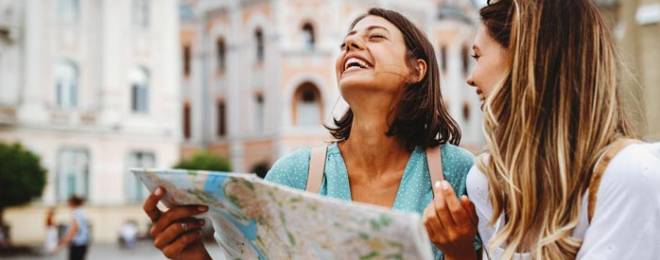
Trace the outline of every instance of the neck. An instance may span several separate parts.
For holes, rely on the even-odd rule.
[[[368,176],[362,176],[365,178],[371,179],[380,177],[384,173],[395,171],[395,172],[402,173],[411,153],[398,141],[396,137],[387,136],[386,133],[389,128],[387,117],[381,112],[389,110],[380,110],[379,115],[372,114],[354,110],[354,114],[350,136],[347,140],[338,145],[343,154],[347,165],[352,169],[358,169],[354,172],[364,173]]]

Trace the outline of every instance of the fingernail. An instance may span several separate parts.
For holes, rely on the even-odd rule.
[[[448,182],[443,180],[442,183],[442,189],[445,190],[449,190],[450,188],[450,184]]]
[[[205,206],[200,206],[197,208],[199,212],[205,212],[208,208]]]
[[[441,188],[441,182],[440,181],[436,181],[434,185],[435,188]]]
[[[159,187],[155,190],[154,194],[157,196],[160,196],[163,192],[161,187]]]

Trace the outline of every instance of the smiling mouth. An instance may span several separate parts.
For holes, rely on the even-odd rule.
[[[371,66],[365,61],[359,58],[353,57],[350,58],[345,61],[344,65],[344,69],[342,73],[347,72],[348,72],[371,68]]]

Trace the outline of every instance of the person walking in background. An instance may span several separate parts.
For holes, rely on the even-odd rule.
[[[69,206],[72,210],[72,220],[67,232],[58,245],[58,251],[68,244],[69,248],[69,259],[74,260],[85,259],[89,241],[89,230],[87,217],[84,213],[81,207],[83,203],[83,199],[74,195],[69,198],[68,202]]]
[[[57,248],[58,242],[58,237],[57,228],[55,224],[54,218],[55,212],[55,208],[51,208],[47,211],[46,220],[46,234],[44,242],[44,250],[46,254],[50,254],[54,253]]]

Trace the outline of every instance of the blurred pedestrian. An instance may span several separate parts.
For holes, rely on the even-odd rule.
[[[55,208],[51,208],[47,211],[46,218],[46,234],[44,242],[44,251],[48,254],[54,253],[57,248],[58,242],[58,236],[57,227],[55,224],[54,218],[55,212]]]
[[[121,227],[119,231],[119,239],[121,248],[127,249],[131,249],[134,248],[137,240],[138,230],[136,221],[132,220],[127,220]]]
[[[89,230],[87,217],[81,207],[84,201],[83,199],[74,195],[69,198],[68,202],[69,206],[72,210],[72,219],[67,232],[58,245],[57,251],[61,250],[65,246],[69,245],[69,260],[76,260],[85,259],[88,247],[89,239]]]

